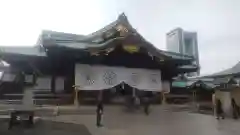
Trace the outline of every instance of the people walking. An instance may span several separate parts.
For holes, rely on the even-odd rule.
[[[217,98],[216,107],[217,119],[221,118],[224,119],[224,113],[222,108],[222,104],[219,98],[218,100]]]

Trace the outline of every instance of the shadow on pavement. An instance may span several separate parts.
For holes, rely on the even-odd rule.
[[[6,119],[0,119],[0,135],[80,135],[78,134],[85,135],[91,135],[91,134],[85,125],[68,123],[61,122],[57,122],[46,120],[41,120],[36,123],[33,128],[27,128],[22,125],[19,125],[10,130],[8,130],[8,120]]]

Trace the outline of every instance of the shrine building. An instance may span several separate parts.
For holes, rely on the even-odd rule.
[[[77,94],[77,101],[93,95],[98,91],[104,90],[104,97],[110,101],[118,91],[125,93],[137,94],[146,92],[165,93],[169,92],[171,88],[172,78],[181,74],[195,72],[199,69],[193,64],[194,58],[190,56],[172,52],[161,50],[141,36],[138,32],[129,22],[126,15],[122,14],[118,16],[117,20],[113,22],[101,29],[88,35],[80,35],[51,31],[42,31],[35,46],[29,47],[0,47],[1,59],[9,64],[8,68],[4,70],[1,80],[0,93],[1,100],[9,100],[16,101],[21,98],[23,91],[26,87],[32,89],[35,94],[35,100],[44,104],[47,99],[59,104],[64,103],[72,103]],[[128,91],[122,92],[123,89],[128,89]]]

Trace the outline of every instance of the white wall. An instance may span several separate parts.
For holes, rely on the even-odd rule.
[[[236,104],[240,106],[240,88],[239,88],[232,90],[231,95],[231,97],[235,99]]]
[[[226,92],[218,90],[216,90],[215,95],[218,100],[219,98],[222,103],[223,110],[226,115],[228,116],[232,116],[232,112],[231,101],[231,92]]]

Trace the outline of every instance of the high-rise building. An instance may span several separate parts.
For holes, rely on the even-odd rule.
[[[194,56],[195,60],[193,64],[195,64],[200,67],[199,62],[198,44],[197,37],[197,33],[195,32],[184,31],[184,30],[180,28],[177,28],[167,33],[166,37],[167,39],[167,50],[169,51],[183,54],[188,55]],[[192,73],[188,73],[187,76],[195,76],[200,74],[200,70],[196,71],[198,72]]]

